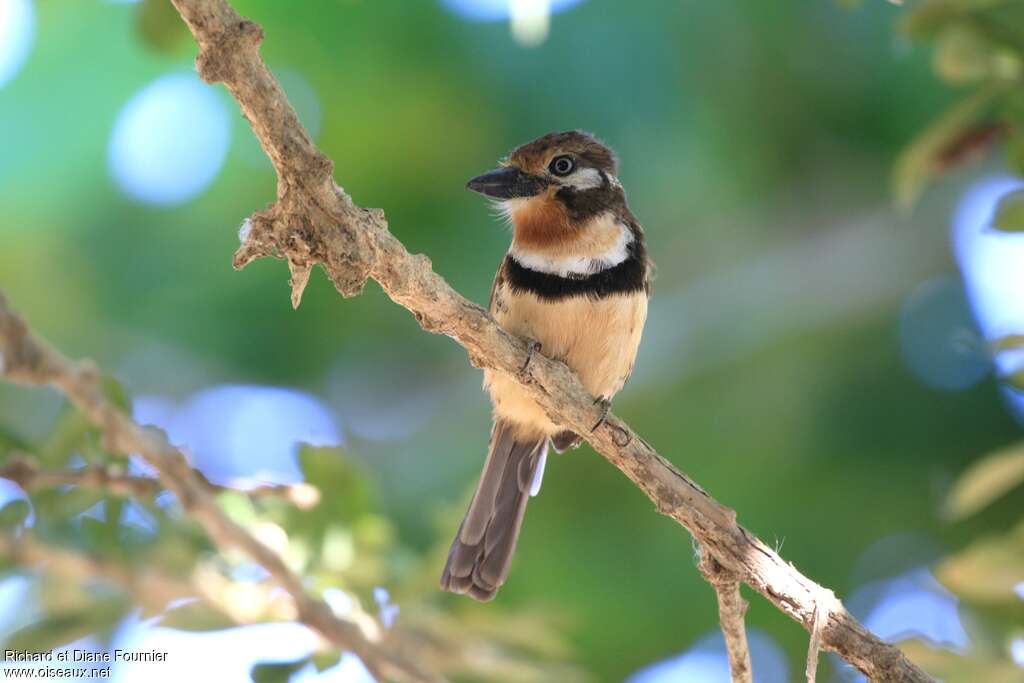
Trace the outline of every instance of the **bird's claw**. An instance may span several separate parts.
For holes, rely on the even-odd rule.
[[[519,374],[521,377],[528,378],[527,372],[535,353],[539,351],[542,347],[541,343],[535,340],[529,339],[531,340],[527,340],[527,357],[523,365],[519,370]]]
[[[599,397],[594,401],[594,405],[599,405],[601,408],[601,415],[598,421],[591,429],[591,434],[595,431],[603,424],[604,424],[610,412],[611,406],[611,400],[604,397]]]

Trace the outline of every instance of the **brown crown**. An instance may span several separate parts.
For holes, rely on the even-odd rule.
[[[554,157],[563,154],[572,154],[587,165],[615,175],[617,167],[617,162],[614,152],[591,134],[581,131],[566,131],[550,133],[516,148],[509,154],[507,163],[527,172],[536,173],[542,171]]]

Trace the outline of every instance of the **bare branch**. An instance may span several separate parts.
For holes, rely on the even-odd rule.
[[[92,422],[102,431],[107,447],[115,452],[139,455],[157,470],[162,483],[175,494],[186,512],[203,526],[215,544],[222,548],[236,548],[266,569],[294,600],[297,619],[321,634],[325,639],[356,654],[379,680],[397,679],[420,682],[439,680],[407,662],[401,661],[381,647],[382,631],[378,628],[367,634],[357,624],[339,619],[326,603],[307,594],[300,579],[277,554],[228,517],[214,501],[207,481],[199,477],[181,452],[172,446],[160,430],[141,427],[109,400],[101,390],[96,369],[89,363],[71,361],[30,332],[22,319],[9,308],[5,298],[0,293],[0,371],[11,381],[29,385],[51,385],[59,390]]]
[[[842,609],[842,605],[831,590],[822,588],[817,602],[811,630],[811,636],[809,641],[805,675],[807,683],[815,683],[817,676],[817,668],[820,651],[822,646],[823,630],[833,610]]]
[[[128,475],[119,464],[89,465],[73,470],[53,470],[41,468],[37,460],[25,453],[13,452],[0,467],[0,478],[11,480],[27,491],[36,489],[69,486],[103,490],[110,494],[125,497],[152,498],[167,488],[155,477]],[[210,482],[200,470],[193,470],[194,478],[212,495],[227,491],[234,491],[255,499],[270,499],[275,498],[286,500],[301,509],[310,509],[320,501],[320,491],[314,486],[305,482],[287,485],[260,485],[247,489],[224,486]]]
[[[7,534],[0,534],[0,555],[23,567],[38,569],[67,580],[79,582],[101,579],[117,584],[133,594],[140,604],[153,610],[164,610],[171,602],[197,596],[197,591],[188,583],[160,573],[150,568],[138,568],[130,571],[121,565],[84,554],[80,552],[39,542],[31,533],[26,531],[16,539]]]
[[[313,144],[277,82],[258,53],[263,29],[239,15],[226,0],[172,0],[198,43],[197,70],[205,82],[223,82],[239,104],[278,173],[277,202],[251,216],[251,229],[233,259],[237,269],[257,258],[272,255],[287,259],[293,274],[293,305],[299,302],[305,269],[319,262],[342,296],[358,295],[367,277],[374,277],[391,299],[411,311],[423,330],[450,336],[466,349],[473,365],[502,371],[518,379],[555,422],[586,436],[591,445],[637,485],[661,512],[681,523],[713,557],[810,632],[814,627],[821,588],[736,522],[734,512],[722,505],[662,457],[622,421],[610,413],[595,432],[590,428],[599,422],[601,409],[566,365],[535,353],[525,373],[526,343],[500,327],[486,310],[462,297],[433,271],[428,257],[410,254],[389,231],[382,210],[359,208],[334,181],[332,162]],[[868,631],[841,606],[827,610],[821,626],[822,646],[841,656],[875,681],[932,681],[897,649]]]
[[[198,563],[187,577],[178,577],[146,564],[111,561],[77,550],[40,541],[31,531],[26,529],[19,534],[0,533],[0,557],[22,568],[77,585],[94,585],[101,582],[116,586],[131,596],[134,603],[144,609],[144,615],[169,613],[170,617],[188,600],[197,600],[225,620],[241,626],[272,621],[295,621],[294,602],[271,582],[237,582],[223,575],[216,562]],[[527,683],[556,680],[566,683],[585,683],[590,679],[574,666],[550,661],[536,663],[506,651],[472,626],[467,628],[452,617],[433,610],[420,608],[403,615],[403,628],[389,633],[387,646],[428,668],[468,676],[476,680],[498,680]],[[356,603],[352,608],[354,619],[364,621],[373,618]],[[237,601],[238,590],[244,588],[245,600]],[[501,623],[523,626],[507,619]],[[338,645],[322,639],[325,645]]]
[[[717,598],[720,624],[725,640],[733,683],[753,683],[752,665],[745,627],[744,618],[749,604],[741,597],[740,590],[741,580],[739,576],[719,563],[710,553],[701,551],[699,567],[703,576],[715,589]]]
[[[280,599],[280,592],[272,586],[249,587],[244,610],[233,604],[228,580],[218,576],[215,581],[213,571],[196,570],[188,581],[144,565],[128,565],[90,555],[80,551],[41,542],[27,529],[16,537],[8,534],[0,534],[0,556],[24,568],[33,570],[76,584],[94,584],[99,581],[115,585],[131,595],[136,604],[153,613],[163,613],[174,603],[196,598],[228,621],[241,625],[256,623],[267,619],[282,620],[294,619],[294,608],[290,601]]]
[[[78,550],[53,545],[40,541],[26,529],[16,537],[0,533],[0,555],[22,567],[79,585],[103,582],[115,585],[130,595],[136,604],[155,614],[166,613],[176,603],[196,599],[228,622],[245,625],[272,620],[295,620],[294,604],[273,585],[265,583],[246,583],[244,606],[233,599],[239,584],[228,579],[211,567],[197,565],[187,580],[146,565],[130,565],[97,557]]]
[[[70,486],[102,490],[117,496],[140,498],[152,498],[166,489],[159,479],[145,476],[135,476],[126,474],[123,467],[117,464],[89,465],[73,470],[51,470],[41,468],[37,460],[25,453],[13,452],[0,467],[0,478],[11,480],[27,491],[43,488]],[[300,509],[310,509],[320,501],[320,491],[314,486],[304,482],[288,485],[261,485],[247,489],[228,487],[212,483],[199,470],[194,470],[194,478],[213,495],[226,491],[236,491],[254,499],[266,499],[277,498],[288,501]]]

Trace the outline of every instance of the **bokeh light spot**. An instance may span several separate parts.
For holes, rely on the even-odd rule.
[[[195,197],[210,184],[222,168],[230,138],[229,120],[226,108],[215,91],[202,83],[195,74],[172,74],[160,78],[134,95],[121,110],[115,122],[108,150],[108,160],[111,173],[117,185],[128,195],[142,202],[161,205],[176,205]]]
[[[986,179],[972,186],[967,190],[956,208],[953,221],[953,240],[955,255],[964,275],[967,291],[983,332],[990,338],[1024,331],[1024,279],[1021,268],[1024,258],[1024,235],[998,232],[990,227],[996,206],[1001,197],[1012,191],[1024,188],[1024,180],[1001,176]]]
[[[0,509],[16,500],[24,500],[29,506],[29,513],[24,522],[24,526],[29,527],[33,527],[35,520],[35,511],[31,499],[28,495],[22,488],[12,481],[0,478]]]
[[[453,12],[467,19],[477,21],[492,21],[509,20],[513,40],[526,47],[534,47],[543,43],[547,37],[550,29],[550,16],[578,4],[583,0],[443,0],[446,7]]]
[[[15,574],[9,574],[0,581],[0,639],[6,642],[7,636],[19,628],[31,623],[38,618],[38,609],[33,600],[32,583],[29,578]]]
[[[702,638],[691,648],[682,654],[653,664],[629,677],[625,683],[730,683],[731,679],[724,639],[719,630]],[[751,657],[752,669],[757,672],[757,683],[785,683],[791,679],[785,653],[771,637],[755,629],[748,628],[748,641]]]
[[[523,46],[532,47],[542,44],[547,37],[550,27],[551,0],[510,0],[511,31],[514,39]]]
[[[513,6],[523,0],[443,0],[443,4],[450,10],[464,18],[476,21],[497,21],[511,19],[513,14]],[[544,0],[550,13],[556,13],[567,9],[582,2],[582,0]]]
[[[306,393],[284,388],[243,385],[224,385],[198,392],[179,407],[159,397],[140,396],[133,401],[134,415],[140,422],[158,425],[167,431],[173,443],[183,446],[202,470],[212,479],[243,487],[254,481],[292,483],[303,479],[294,456],[300,443],[321,446],[338,445],[342,438],[332,416],[318,399]]]
[[[35,14],[31,0],[0,0],[0,87],[4,86],[20,70],[28,56],[33,42],[35,30]]]
[[[1020,667],[1024,669],[1024,638],[1015,638],[1010,645],[1010,652],[1012,660]]]
[[[966,295],[959,280],[955,278],[943,277],[925,282],[917,287],[904,303],[899,323],[900,346],[905,363],[922,383],[932,388],[950,391],[966,390],[982,379],[990,369],[990,359],[986,344],[977,330]]]
[[[1024,261],[1024,235],[999,232],[990,227],[997,203],[1007,193],[1024,188],[1024,180],[1007,176],[994,176],[975,183],[963,195],[954,213],[952,235],[955,255],[963,275],[968,296],[983,334],[990,342],[1006,335],[1024,333],[1024,282],[1021,266]],[[1024,365],[1024,359],[1020,353],[1003,352],[994,359],[1000,375],[1011,373]],[[1024,424],[1024,393],[1004,386],[1003,394],[1012,413]]]
[[[894,642],[906,639],[921,637],[935,644],[963,652],[969,646],[969,639],[960,619],[957,598],[940,584],[926,568],[917,568],[898,576],[870,583],[856,590],[848,601],[851,612],[863,620],[866,626],[882,638]]]

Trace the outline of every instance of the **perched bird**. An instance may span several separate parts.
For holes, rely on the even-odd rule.
[[[490,298],[490,311],[504,328],[533,342],[549,357],[563,361],[576,372],[589,392],[607,407],[630,375],[646,318],[651,271],[641,227],[627,206],[624,190],[616,176],[617,162],[613,151],[587,133],[574,131],[549,134],[513,150],[498,169],[469,180],[466,188],[495,199],[514,229],[511,246],[496,274]],[[549,441],[558,452],[579,444],[580,436],[553,422],[512,376],[488,369],[484,380],[493,404],[493,423],[488,456],[472,502],[453,542],[441,580],[442,590],[467,594],[480,601],[490,601],[506,579],[528,499],[539,490]]]

